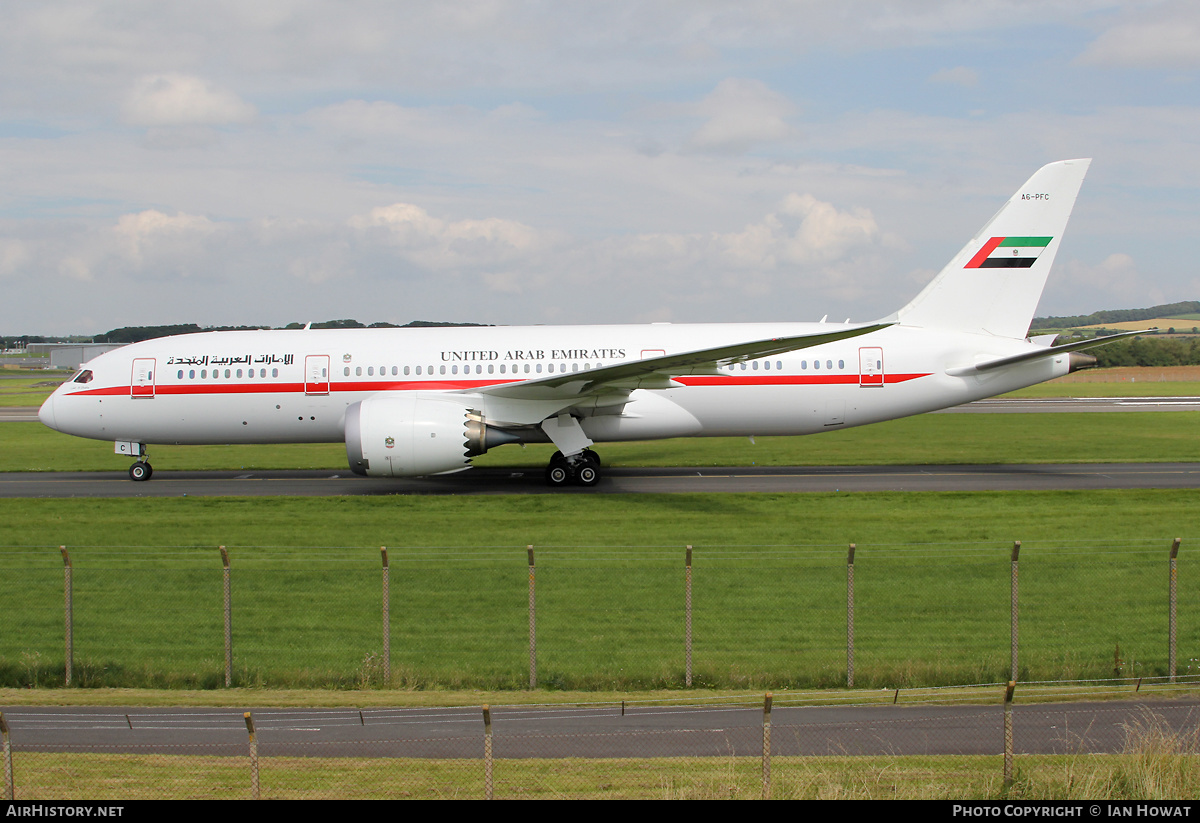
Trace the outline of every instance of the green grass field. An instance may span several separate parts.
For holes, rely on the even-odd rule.
[[[1195,800],[1200,794],[1190,752],[1154,752],[1117,755],[1017,756],[1017,781],[1005,789],[1002,756],[909,757],[772,757],[770,799],[855,799],[1010,800],[1037,799],[1076,800]],[[504,759],[494,763],[494,796],[499,799],[758,799],[762,794],[762,766],[759,757],[722,758]],[[252,796],[249,757],[76,754],[21,754],[17,800],[126,799],[248,799]],[[261,762],[261,796],[266,799],[483,799],[485,795],[482,759],[374,758],[327,758],[319,757],[264,757]]]
[[[16,376],[22,372],[3,370],[0,374],[0,407],[27,407],[40,406],[59,384],[68,377],[70,373],[50,372],[37,372],[24,376]]]
[[[1022,678],[1047,679],[1163,674],[1166,670],[1164,597],[1169,539],[1182,535],[1179,670],[1200,659],[1200,611],[1187,552],[1197,494],[1187,491],[956,494],[661,495],[564,497],[98,500],[0,500],[8,547],[0,552],[0,602],[6,603],[9,630],[0,636],[0,685],[51,685],[62,680],[62,572],[58,544],[71,546],[75,599],[76,684],[206,689],[223,685],[219,544],[229,545],[234,564],[236,673],[243,686],[524,689],[528,676],[526,543],[537,546],[539,684],[550,689],[644,689],[683,686],[683,545],[694,544],[694,682],[708,688],[830,687],[845,683],[845,546],[856,541],[857,682],[881,687],[1007,680],[1009,546],[1022,539]],[[392,681],[381,683],[380,544],[390,547]]]

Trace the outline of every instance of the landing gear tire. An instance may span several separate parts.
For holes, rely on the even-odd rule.
[[[573,477],[570,464],[562,457],[561,453],[557,453],[552,458],[545,472],[545,477],[547,485],[556,488],[562,487],[567,485],[572,481]]]
[[[134,481],[145,481],[151,478],[153,471],[150,463],[138,461],[130,466],[129,471],[130,479]]]
[[[576,473],[576,481],[580,486],[589,487],[596,485],[599,481],[600,477],[600,471],[598,461],[590,458],[585,458],[580,464]]]

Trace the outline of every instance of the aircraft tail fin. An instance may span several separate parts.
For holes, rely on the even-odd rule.
[[[895,316],[901,324],[990,334],[1017,339],[1025,339],[1090,159],[1058,161],[1040,168],[920,293]]]

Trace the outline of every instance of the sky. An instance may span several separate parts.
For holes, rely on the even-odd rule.
[[[905,305],[1038,167],[1061,158],[1094,157],[1038,312],[1055,316],[1200,298],[1192,244],[1200,232],[1200,2],[1078,0],[738,0],[342,2],[308,0],[64,2],[9,0],[0,6],[0,334],[92,334],[127,325],[271,325],[345,318],[402,324],[414,320],[523,324],[876,319]]]

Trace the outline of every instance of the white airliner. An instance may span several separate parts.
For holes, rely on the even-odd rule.
[[[234,444],[344,441],[351,470],[369,476],[420,476],[463,470],[473,457],[502,444],[552,441],[559,449],[545,471],[549,485],[594,485],[601,477],[594,442],[704,436],[811,434],[909,416],[977,400],[1058,377],[1094,358],[1073,353],[1123,335],[1053,346],[1053,336],[1025,338],[1090,160],[1054,162],[1039,169],[915,299],[890,317],[869,324],[816,323],[568,326],[241,331],[188,334],[132,344],[94,358],[49,398],[39,411],[42,423],[64,433],[114,442],[116,452],[137,457],[129,472],[133,480],[149,479],[148,444]]]

